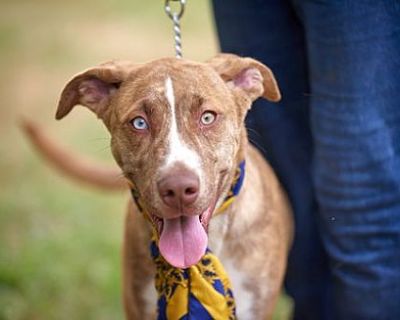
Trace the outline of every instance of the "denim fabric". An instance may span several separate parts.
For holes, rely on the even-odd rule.
[[[283,99],[277,105],[258,99],[248,116],[247,121],[251,140],[271,162],[287,190],[294,210],[296,227],[295,243],[290,255],[286,284],[287,292],[295,298],[295,319],[394,319],[400,319],[400,1],[390,0],[318,0],[234,0],[228,1],[214,0],[213,4],[222,51],[256,58],[271,67],[281,88]]]

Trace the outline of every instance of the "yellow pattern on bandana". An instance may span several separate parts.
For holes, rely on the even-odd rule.
[[[151,252],[156,268],[155,286],[158,293],[158,319],[162,320],[166,319],[170,320],[187,319],[196,320],[219,319],[236,319],[235,310],[235,304],[230,281],[222,265],[217,257],[208,250],[198,263],[186,269],[180,269],[169,265],[160,254],[154,239],[151,245]]]

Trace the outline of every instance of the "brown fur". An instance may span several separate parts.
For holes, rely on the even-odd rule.
[[[157,181],[167,173],[163,168],[168,149],[166,138],[171,124],[171,112],[165,93],[165,79],[169,77],[174,83],[175,106],[178,130],[184,143],[200,157],[203,177],[198,198],[189,211],[202,212],[211,204],[224,198],[228,191],[238,164],[246,158],[246,177],[241,193],[224,214],[213,219],[209,225],[209,241],[219,249],[214,250],[223,262],[230,262],[236,271],[244,275],[241,288],[251,293],[251,310],[242,318],[255,319],[270,318],[282,284],[288,251],[292,240],[292,225],[287,198],[272,170],[262,157],[247,141],[244,118],[252,103],[260,95],[274,102],[280,99],[280,93],[271,71],[264,65],[252,59],[222,54],[205,63],[198,63],[170,58],[161,59],[142,65],[115,61],[88,70],[72,79],[62,93],[56,117],[61,120],[77,104],[85,105],[97,114],[110,132],[112,152],[124,175],[138,190],[147,210],[159,218],[168,217],[168,210],[157,191]],[[154,316],[154,310],[147,310],[145,291],[153,282],[154,268],[149,258],[148,246],[150,235],[149,224],[138,211],[134,204],[130,202],[126,219],[123,254],[123,294],[127,319],[146,319]],[[217,120],[210,126],[199,125],[199,118],[207,109],[217,113]],[[133,130],[130,120],[138,116],[144,117],[149,124],[150,129],[145,131]]]

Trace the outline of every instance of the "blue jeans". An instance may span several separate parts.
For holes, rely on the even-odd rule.
[[[222,51],[256,58],[272,68],[284,97],[278,105],[259,99],[246,119],[251,140],[272,163],[288,193],[294,210],[296,229],[294,246],[290,255],[286,285],[287,291],[295,300],[295,319],[342,319],[346,320],[387,319],[400,319],[400,1],[390,0],[213,0],[217,28]]]

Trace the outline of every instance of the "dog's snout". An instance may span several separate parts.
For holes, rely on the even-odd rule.
[[[158,191],[162,200],[164,204],[171,208],[179,210],[186,207],[191,205],[195,202],[198,197],[199,193],[199,179],[196,174],[186,169],[178,168],[170,171],[167,176],[163,177],[158,184]]]

